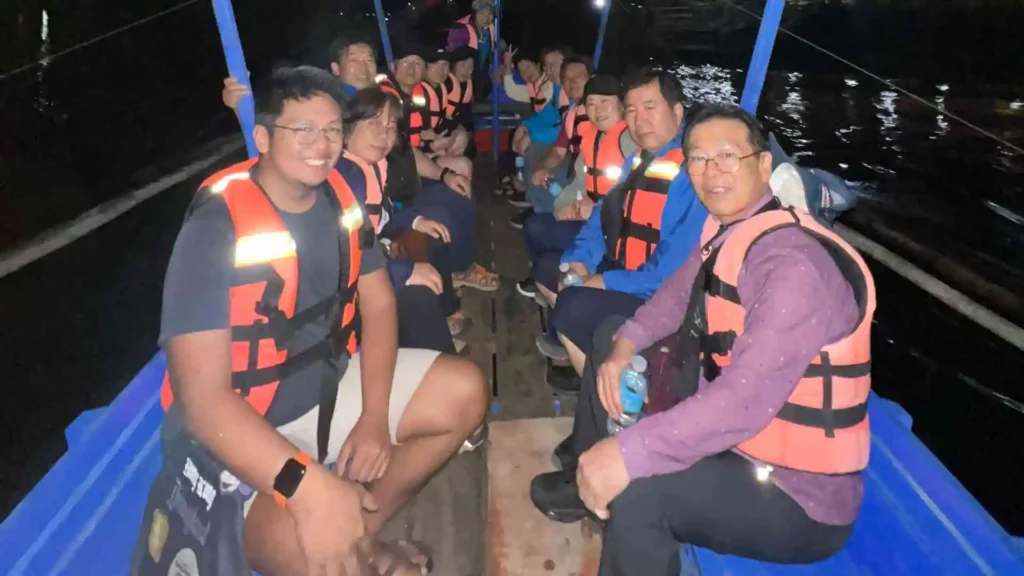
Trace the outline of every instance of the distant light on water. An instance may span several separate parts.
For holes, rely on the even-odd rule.
[[[42,24],[41,28],[40,39],[44,42],[49,42],[49,18],[48,13],[44,8],[42,11]]]

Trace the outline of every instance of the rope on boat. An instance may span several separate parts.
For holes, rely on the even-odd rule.
[[[232,137],[231,142],[220,146],[208,155],[179,169],[174,172],[139,189],[127,193],[84,212],[72,221],[59,224],[38,235],[24,244],[0,253],[0,279],[82,237],[134,207],[143,201],[194,176],[243,146],[243,141]]]
[[[834,226],[836,232],[861,251],[869,255],[912,283],[1017,348],[1024,351],[1024,329],[993,312],[884,247],[863,235],[837,222]]]
[[[971,128],[1019,154],[1024,155],[1024,149],[961,117],[956,114],[937,106],[933,103],[854,63],[784,28],[779,26],[779,31],[839,61],[869,77],[874,79],[894,90],[899,92],[920,103]],[[725,4],[760,20],[761,16],[743,7],[736,4],[731,0],[722,0]]]
[[[34,62],[29,63],[9,71],[0,74],[0,81],[7,79],[7,78],[32,69],[49,62],[59,57],[67,54],[128,30],[199,2],[199,0],[187,0],[177,5],[171,7],[111,31],[82,42],[68,48],[46,56]]]

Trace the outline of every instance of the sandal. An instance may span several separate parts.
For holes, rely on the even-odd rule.
[[[457,312],[447,317],[447,321],[450,333],[454,337],[465,333],[472,325],[472,319],[468,317],[461,311],[457,311]]]
[[[453,288],[459,288],[464,286],[487,292],[492,292],[498,290],[500,283],[498,275],[489,271],[475,262],[467,271],[453,274]]]
[[[365,559],[364,566],[371,576],[420,576],[429,575],[433,570],[433,561],[428,548],[422,542],[411,540],[400,540],[393,542],[374,542],[368,552],[364,552]]]

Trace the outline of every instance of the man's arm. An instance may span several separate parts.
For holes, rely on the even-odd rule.
[[[436,180],[440,180],[441,174],[444,169],[418,148],[413,148],[413,152],[415,159],[418,174],[423,178]]]
[[[559,146],[557,140],[556,143],[547,151],[538,164],[537,169],[540,170],[551,170],[558,166],[566,156],[567,152],[567,148]]]
[[[603,277],[606,289],[630,293],[645,299],[651,297],[665,279],[681,266],[698,242],[707,216],[707,211],[699,201],[685,172],[681,172],[671,183],[667,201],[662,216],[661,238],[651,257],[635,271],[616,270],[604,273]]]
[[[713,385],[702,387],[700,392],[665,412],[650,416],[617,436],[630,479],[683,470],[703,457],[729,450],[754,436],[767,425],[787,400],[812,359],[823,346],[849,332],[856,322],[857,310],[851,289],[838,290],[834,281],[826,282],[820,263],[829,257],[821,246],[817,258],[808,255],[816,249],[806,240],[799,239],[791,244],[774,248],[758,245],[753,248],[741,274],[738,288],[745,312],[744,333],[734,343],[731,364],[723,369]],[[833,279],[841,274],[835,268],[830,274]]]
[[[503,79],[503,86],[507,95],[512,99],[518,101],[518,102],[529,103],[530,101],[529,93],[525,84],[521,85],[515,82],[512,72],[507,72]]]
[[[386,270],[378,269],[368,274],[361,275],[358,281],[359,309],[362,320],[360,358],[363,411],[361,417],[370,417],[387,422],[390,397],[398,347],[397,307],[393,289]]]

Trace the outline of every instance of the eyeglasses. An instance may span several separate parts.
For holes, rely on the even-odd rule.
[[[292,127],[274,124],[274,127],[288,130],[294,133],[296,141],[300,144],[307,145],[315,143],[317,139],[318,134],[322,133],[328,142],[337,143],[342,140],[342,129],[336,126],[332,126],[322,129],[318,129],[312,126]]]
[[[745,159],[758,155],[765,150],[757,150],[744,156],[740,156],[732,152],[720,152],[711,158],[696,156],[691,156],[687,158],[686,164],[688,172],[693,175],[699,175],[705,172],[709,161],[713,161],[720,172],[728,174],[734,173],[739,170],[740,162]]]

